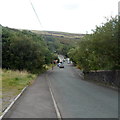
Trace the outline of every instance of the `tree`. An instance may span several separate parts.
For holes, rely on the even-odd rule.
[[[118,36],[119,29],[118,29],[120,22],[117,17],[109,19],[108,19],[106,23],[105,23],[101,26],[96,26],[96,28],[93,32],[92,34],[84,36],[84,38],[82,39],[74,50],[71,49],[69,52],[69,56],[80,66],[81,66],[83,70],[89,71],[91,70],[108,69],[112,70],[119,69],[120,69],[119,59],[120,53],[120,52],[118,52],[120,49],[120,45],[118,45],[118,42],[120,38]]]
[[[37,35],[29,31],[21,31],[8,28],[3,27],[2,42],[3,42],[2,47],[2,60],[3,58],[2,66],[3,68],[10,69],[26,70],[33,73],[38,73],[44,69],[43,65],[45,64],[49,64],[51,61],[51,53],[48,49],[48,47],[40,35]]]

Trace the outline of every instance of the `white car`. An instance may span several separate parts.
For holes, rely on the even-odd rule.
[[[59,68],[64,68],[64,66],[65,65],[61,64],[60,63]]]
[[[58,63],[57,66],[59,67],[61,64],[62,63]]]

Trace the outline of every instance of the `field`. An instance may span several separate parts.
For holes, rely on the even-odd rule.
[[[59,37],[71,38],[75,39],[73,38],[80,38],[84,36],[84,34],[79,34],[75,33],[77,34],[73,33],[62,32],[54,31],[42,31],[34,30],[30,30],[34,33],[50,36]]]

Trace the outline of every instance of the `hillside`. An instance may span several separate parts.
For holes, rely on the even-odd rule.
[[[56,52],[64,55],[67,56],[68,51],[72,48],[76,46],[79,41],[80,41],[83,36],[84,38],[84,34],[80,34],[68,33],[64,32],[48,31],[43,31],[31,30],[31,32],[41,35],[45,38],[44,39],[46,42],[49,48],[52,52]]]
[[[78,39],[84,36],[84,34],[80,34],[70,33],[65,32],[51,31],[42,31],[34,30],[30,30],[35,33],[44,35],[49,36],[57,37],[68,38]]]
[[[55,52],[59,54],[63,54],[63,55],[67,56],[68,51],[72,48],[76,48],[75,47],[81,39],[83,36],[84,38],[84,34],[79,34],[69,33],[63,32],[51,31],[47,31],[31,30],[26,30],[20,29],[18,30],[26,34],[32,34],[30,35],[34,34],[38,35],[36,36],[42,37],[44,42],[45,42],[48,47],[49,50],[53,53]]]

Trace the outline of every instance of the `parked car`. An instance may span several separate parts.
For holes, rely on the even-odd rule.
[[[64,68],[64,66],[65,65],[61,64],[60,63],[59,68]]]
[[[59,67],[61,63],[58,63],[57,66]]]

